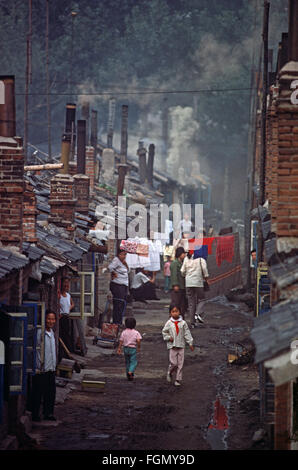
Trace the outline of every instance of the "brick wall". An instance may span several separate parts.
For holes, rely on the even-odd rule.
[[[266,152],[266,168],[265,187],[266,197],[269,201],[269,206],[271,214],[272,227],[272,231],[276,231],[275,224],[276,226],[277,208],[278,186],[278,158],[279,154],[278,149],[278,141],[279,135],[278,122],[276,108],[276,101],[275,90],[274,87],[271,91],[271,97],[267,115]],[[280,197],[284,197],[281,193]]]
[[[36,198],[33,187],[30,183],[25,181],[24,195],[23,218],[23,240],[29,242],[33,243],[37,241],[36,232],[36,219],[37,215],[36,202]]]
[[[76,201],[74,197],[74,178],[67,174],[56,174],[51,180],[51,186],[49,203],[51,210],[49,218],[49,222],[55,223],[57,225],[65,228],[70,231],[74,231],[74,217]]]
[[[22,224],[23,212],[24,184],[24,160],[23,149],[19,142],[13,139],[10,139],[9,147],[5,144],[0,145],[0,240],[5,245],[12,245],[17,246],[22,250],[23,234]]]
[[[85,174],[90,177],[90,192],[92,193],[94,192],[95,176],[95,151],[93,147],[87,145],[86,150],[85,170]]]
[[[292,428],[292,383],[288,382],[275,388],[275,431],[274,446],[275,450],[290,450],[290,439]]]
[[[279,80],[280,85],[279,94],[277,102],[278,126],[278,149],[279,153],[278,160],[278,197],[276,209],[277,236],[298,237],[298,104],[292,104],[290,98],[293,91],[291,88],[292,81],[298,79],[298,62],[290,62],[281,69]]]

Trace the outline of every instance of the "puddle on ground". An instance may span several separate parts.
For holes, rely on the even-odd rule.
[[[87,437],[87,439],[106,439],[110,438],[110,435],[108,434],[89,434]]]
[[[210,422],[208,427],[206,439],[209,444],[213,450],[227,450],[227,441],[226,443],[227,432],[229,428],[228,410],[229,406],[229,400],[218,396],[216,400],[213,405],[213,415]]]

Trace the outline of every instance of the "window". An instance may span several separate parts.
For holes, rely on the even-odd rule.
[[[27,362],[27,312],[8,312],[0,311],[0,330],[1,340],[4,341],[6,354],[5,361],[5,374],[4,372],[5,392],[6,396],[16,394],[25,394],[26,386]]]
[[[71,286],[70,293],[73,301],[75,305],[75,307],[71,313],[70,317],[73,318],[81,317],[81,318],[94,316],[94,293],[95,277],[93,272],[79,272],[77,277],[71,278]]]

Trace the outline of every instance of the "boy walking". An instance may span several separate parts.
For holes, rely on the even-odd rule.
[[[172,375],[176,369],[176,379],[174,383],[175,386],[180,386],[182,379],[182,370],[184,362],[184,350],[187,342],[192,352],[194,351],[193,338],[186,322],[180,314],[180,308],[172,304],[170,307],[170,318],[166,323],[162,331],[163,338],[167,343],[167,347],[169,351],[169,365],[167,373],[167,380],[170,384],[172,380]]]

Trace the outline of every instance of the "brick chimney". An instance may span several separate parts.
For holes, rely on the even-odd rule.
[[[90,184],[90,180],[88,176],[83,174],[77,174],[73,176],[74,180],[74,189],[76,201],[76,211],[87,215],[89,210],[89,204]]]
[[[8,77],[0,77],[0,239],[3,244],[17,246],[22,252],[23,234],[23,227],[22,229],[23,215],[24,181],[24,157],[22,139],[15,136],[15,106],[14,79],[13,75]]]
[[[51,208],[50,215],[47,221],[55,223],[58,226],[63,227],[70,231],[74,231],[75,228],[74,223],[75,207],[77,202],[74,196],[74,178],[68,174],[56,174],[51,180],[51,184],[49,204]]]
[[[76,211],[87,215],[89,210],[90,179],[90,177],[84,173],[86,173],[86,120],[78,120],[77,123],[78,134],[77,147],[77,172],[74,176],[74,188],[76,201]]]
[[[90,179],[90,192],[92,193],[94,192],[95,176],[95,150],[92,146],[87,146],[86,149],[86,156],[85,169],[85,173]]]
[[[24,179],[24,157],[23,148],[20,144],[20,139],[17,140],[10,137],[1,137],[0,138],[0,239],[3,245],[10,245],[17,246],[22,252],[23,234],[23,229],[22,225],[23,219]]]
[[[37,241],[36,232],[36,219],[38,211],[36,207],[36,198],[33,186],[29,182],[25,181],[25,185],[23,207],[23,241],[29,242],[33,243]]]

